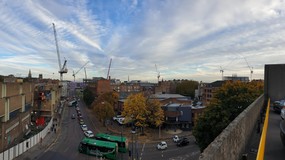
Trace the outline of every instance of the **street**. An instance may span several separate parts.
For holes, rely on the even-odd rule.
[[[81,140],[84,136],[83,132],[78,122],[77,117],[75,119],[71,119],[72,114],[77,115],[74,107],[65,107],[62,117],[61,132],[56,142],[48,148],[45,153],[40,156],[39,159],[47,160],[52,159],[56,160],[63,159],[71,160],[80,159],[96,159],[96,157],[84,154],[79,153],[78,146]],[[169,159],[173,160],[178,159],[185,159],[197,160],[199,156],[200,152],[198,146],[194,142],[194,137],[188,137],[190,141],[189,145],[184,147],[178,148],[174,142],[170,138],[165,140],[168,145],[168,149],[160,151],[156,149],[157,142],[153,142],[132,144],[130,140],[128,145],[130,150],[132,150],[132,146],[134,147],[133,150],[134,155],[133,156],[134,159],[148,160],[149,159]],[[81,112],[84,119],[85,124],[87,125],[89,130],[93,131],[95,134],[99,132],[107,132],[106,128],[98,127],[103,125],[94,117],[94,113],[90,110],[80,101],[79,106]],[[129,157],[129,153],[118,153],[117,159],[132,159]],[[127,129],[129,130],[129,128],[119,126],[119,125],[114,123],[114,128]],[[134,135],[134,141],[136,138]]]

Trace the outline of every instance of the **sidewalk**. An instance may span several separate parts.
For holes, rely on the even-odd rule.
[[[42,140],[42,142],[40,142],[19,156],[14,159],[16,160],[30,160],[37,159],[43,154],[44,154],[47,149],[52,146],[57,139],[59,134],[60,134],[60,127],[56,127],[57,129],[55,134],[54,130],[53,132],[49,132]]]

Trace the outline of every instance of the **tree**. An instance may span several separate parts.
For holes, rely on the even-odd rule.
[[[122,114],[125,118],[125,120],[130,122],[134,123],[135,126],[140,127],[143,129],[144,127],[148,126],[146,119],[147,115],[149,114],[147,110],[146,103],[146,99],[141,92],[138,94],[133,94],[127,97],[126,101],[124,103],[124,109],[122,113]]]
[[[83,100],[87,106],[90,106],[94,100],[95,98],[94,94],[92,92],[89,88],[85,88],[83,92]]]
[[[227,126],[233,120],[259,96],[263,93],[263,82],[259,81],[254,81],[247,83],[236,81],[234,82],[228,81],[220,88],[215,92],[214,96],[209,105],[204,113],[204,115],[199,118],[196,124],[193,129],[193,133],[199,146],[202,152]]]
[[[198,87],[199,82],[191,80],[184,80],[182,81],[180,82],[182,83],[178,83],[176,89],[176,93],[179,94],[186,96],[194,97],[195,95],[195,89],[199,88]]]
[[[99,120],[103,122],[104,126],[105,124],[105,120],[109,119],[115,115],[114,109],[114,105],[117,103],[118,99],[118,95],[115,93],[111,92],[107,92],[100,95],[99,96],[96,100],[92,105],[94,108],[95,113]]]
[[[112,105],[108,102],[99,102],[101,103],[96,103],[94,107],[94,110],[97,117],[103,124],[105,127],[105,123],[107,119],[109,119],[115,115],[115,113]]]
[[[147,108],[146,108],[148,112],[147,118],[147,122],[151,125],[153,125],[157,127],[161,125],[164,121],[164,113],[161,107],[161,102],[160,104],[159,100],[155,99],[148,99],[147,102]]]

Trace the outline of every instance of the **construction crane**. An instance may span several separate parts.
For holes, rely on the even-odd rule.
[[[158,82],[159,84],[160,73],[157,68],[157,65],[155,64],[157,75]]]
[[[66,67],[67,60],[65,58],[63,66],[61,66],[61,63],[59,49],[58,44],[56,31],[55,26],[54,22],[53,24],[52,22],[54,33],[55,41],[57,54],[58,58],[59,70],[58,72],[60,73],[60,81],[64,80],[63,79],[63,74],[68,72],[67,68]]]
[[[74,78],[74,82],[75,80],[75,75],[84,67],[89,63],[89,61],[87,62],[82,66],[81,67],[80,69],[75,72],[73,70],[73,75],[72,75]]]
[[[248,62],[244,56],[245,63],[246,62],[248,67],[250,71],[250,81],[252,81],[253,69],[253,67],[250,67]]]
[[[220,73],[222,73],[222,79],[223,81],[223,76],[224,70],[220,65]]]
[[[112,59],[111,57],[108,70],[107,77],[106,79],[110,79],[109,75],[110,71],[111,63],[112,63]]]
[[[85,77],[85,81],[87,81],[87,79],[86,68],[84,66]]]

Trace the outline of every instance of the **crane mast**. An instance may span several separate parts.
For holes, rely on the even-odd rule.
[[[63,79],[63,73],[67,73],[66,64],[67,60],[64,61],[64,65],[62,67],[61,64],[59,49],[58,44],[57,35],[55,27],[55,25],[56,24],[52,23],[54,32],[55,41],[57,54],[58,58],[59,70],[58,72],[60,73],[60,81],[64,80]]]
[[[110,69],[112,61],[112,57],[110,60],[108,71],[106,80],[107,79],[111,79],[109,77]]]
[[[157,65],[155,64],[157,75],[158,82],[159,84],[160,73],[157,68]]]

